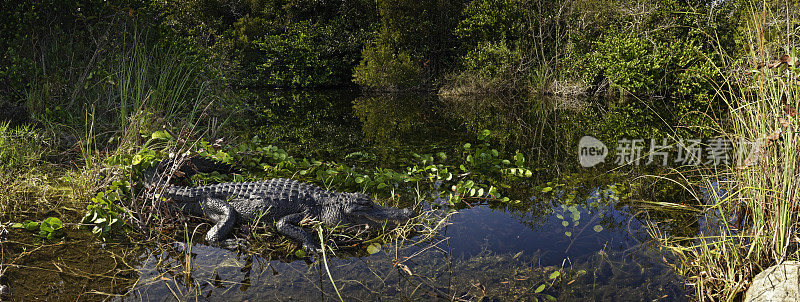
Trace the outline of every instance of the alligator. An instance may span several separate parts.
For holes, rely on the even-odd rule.
[[[252,222],[273,222],[278,232],[299,242],[307,252],[321,252],[320,247],[300,225],[301,219],[310,218],[319,221],[328,226],[345,225],[363,225],[374,226],[383,221],[401,222],[410,219],[415,213],[410,209],[400,209],[376,205],[366,194],[328,191],[313,185],[289,179],[275,179],[253,182],[232,182],[200,186],[160,185],[158,171],[167,171],[170,167],[175,168],[174,161],[164,160],[145,172],[145,186],[156,193],[159,198],[171,200],[184,214],[206,217],[214,223],[205,236],[206,241],[212,244],[222,243],[230,246],[230,240],[221,241],[231,232],[235,225]],[[189,159],[190,166],[205,166],[205,171],[201,168],[199,172],[208,172],[210,166],[206,160],[198,159]],[[183,166],[177,169],[186,172]]]

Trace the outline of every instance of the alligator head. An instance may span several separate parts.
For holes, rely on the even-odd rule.
[[[360,193],[339,193],[333,201],[323,205],[322,215],[321,220],[327,224],[331,225],[342,224],[361,225],[366,224],[371,226],[375,226],[384,221],[388,221],[403,222],[413,217],[415,213],[410,209],[399,209],[390,207],[386,207],[375,204],[367,195]]]

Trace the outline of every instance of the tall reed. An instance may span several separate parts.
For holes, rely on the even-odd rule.
[[[688,277],[689,284],[694,285],[697,300],[728,301],[742,298],[754,276],[767,267],[788,260],[800,260],[797,250],[797,231],[800,189],[797,185],[800,177],[800,148],[796,131],[797,125],[800,91],[798,87],[795,67],[776,59],[784,55],[795,56],[791,34],[785,33],[782,39],[770,41],[769,37],[777,31],[794,26],[797,21],[790,6],[776,7],[765,1],[750,4],[747,16],[748,22],[743,36],[749,43],[746,59],[727,58],[726,66],[718,67],[728,80],[718,86],[718,97],[722,99],[728,112],[727,120],[723,121],[725,135],[733,140],[734,152],[741,157],[728,170],[706,175],[706,179],[728,179],[723,185],[729,194],[718,194],[710,199],[703,218],[705,225],[700,233],[690,238],[673,238],[653,226],[653,234],[677,259],[676,268]],[[736,65],[746,65],[750,71],[737,70]],[[705,180],[704,186],[711,187],[711,180]]]

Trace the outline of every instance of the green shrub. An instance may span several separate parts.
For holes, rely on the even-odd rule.
[[[495,42],[490,42],[486,41],[480,43],[473,49],[468,52],[462,59],[464,66],[467,70],[478,72],[479,75],[490,77],[490,78],[502,75],[505,73],[519,62],[519,52],[508,47],[505,41]]]
[[[380,43],[374,43],[364,48],[362,53],[363,59],[354,71],[354,82],[360,85],[372,88],[392,90],[415,87],[422,83],[422,71],[420,67],[413,62],[410,55],[402,51],[396,51],[384,44]]]

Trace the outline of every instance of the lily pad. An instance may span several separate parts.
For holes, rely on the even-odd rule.
[[[375,254],[381,251],[381,245],[377,243],[371,243],[367,248],[368,253],[371,254]]]

